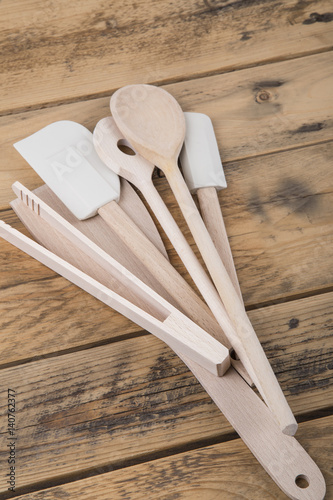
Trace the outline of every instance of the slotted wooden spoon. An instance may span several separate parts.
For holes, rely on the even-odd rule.
[[[265,401],[275,416],[285,434],[294,435],[297,429],[297,423],[285,398],[277,380],[245,311],[242,303],[223,264],[177,165],[177,161],[185,136],[185,120],[183,112],[175,99],[163,89],[148,85],[129,85],[118,90],[111,98],[111,111],[118,128],[137,152],[154,165],[158,166],[164,173],[169,183],[220,296],[236,332],[237,340],[233,336],[233,329],[229,339]],[[157,218],[159,208],[151,206]],[[140,176],[141,172],[133,172],[133,177]],[[178,238],[178,234],[172,241],[177,251],[174,241]],[[206,302],[215,314],[211,304]],[[104,143],[109,142],[104,138]],[[230,334],[229,328],[226,334]]]

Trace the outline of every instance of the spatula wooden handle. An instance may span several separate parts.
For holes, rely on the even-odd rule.
[[[185,292],[184,285],[186,282],[182,279],[179,280],[179,274],[170,264],[158,251],[154,245],[150,243],[133,221],[126,215],[117,203],[112,202],[99,209],[99,214],[108,225],[112,231],[118,236],[127,247],[131,248],[131,252],[138,260],[143,267],[147,270],[147,274],[154,276],[164,290],[164,294],[168,293],[168,301],[177,307],[181,307],[182,302],[181,297],[183,292]],[[232,344],[219,328],[219,341],[230,348]],[[186,248],[189,252],[187,257],[197,263],[197,260],[189,246],[188,247],[186,242]],[[158,216],[160,219],[165,213],[168,219],[170,215],[164,205],[163,212],[160,208]],[[211,287],[217,297],[217,295],[210,281],[208,280],[210,289]],[[175,290],[174,281],[178,283],[179,289]],[[198,266],[201,273],[201,267],[198,262]],[[217,336],[217,330],[213,336]],[[196,295],[194,291],[191,296]]]
[[[154,245],[148,243],[142,233],[130,219],[115,202],[112,202],[99,209],[99,214],[109,226],[122,240],[126,245],[131,247],[132,252],[147,269],[162,283],[166,291],[170,290],[174,295],[174,288],[173,281],[175,273],[170,272],[170,264],[162,257],[158,254]],[[164,225],[164,227],[171,227],[173,238],[178,234],[180,241],[178,248],[182,245],[181,253],[186,256],[187,263],[193,270],[193,274],[196,280],[200,272],[201,280],[200,285],[207,297],[209,292],[213,295],[211,300],[215,299],[219,307],[223,307],[216,291],[178,227],[174,220],[155,189],[154,187],[150,192],[149,199],[154,209],[158,208],[157,217]],[[231,345],[227,337],[222,333],[219,340],[230,348]],[[225,312],[226,322],[229,321]]]
[[[205,187],[197,190],[197,195],[201,213],[203,220],[222,261],[229,275],[234,287],[238,294],[239,298],[243,301],[242,295],[233,258],[227,233],[220,205],[217,191],[215,187]]]
[[[234,327],[229,338],[237,354],[253,380],[264,400],[276,417],[284,433],[292,435],[297,431],[297,423],[259,341],[244,309],[243,304],[236,291],[194,202],[185,182],[176,164],[171,164],[163,169],[192,234]],[[227,337],[230,333],[230,328],[224,329]],[[219,321],[213,309],[207,301],[215,317]],[[194,278],[185,260],[183,260],[193,278]],[[182,246],[178,245],[180,251],[182,252]],[[236,339],[233,337],[236,330]]]
[[[168,261],[169,258],[161,237],[159,232],[154,222],[139,196],[131,185],[124,179],[120,178],[121,193],[119,201],[117,202],[124,215],[126,214],[141,231],[151,242]]]

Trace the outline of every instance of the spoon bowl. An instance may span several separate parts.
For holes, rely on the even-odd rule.
[[[162,89],[154,86],[141,84],[125,86],[113,94],[110,104],[111,112],[119,129],[139,153],[155,165],[166,167],[171,160],[175,165],[185,137],[185,119],[181,108],[178,103],[169,93]]]

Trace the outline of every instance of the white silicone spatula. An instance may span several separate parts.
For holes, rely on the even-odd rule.
[[[188,187],[191,193],[197,195],[202,217],[234,286],[241,300],[243,300],[239,284],[232,254],[225,226],[217,192],[227,187],[227,185],[212,122],[209,116],[201,113],[185,112],[186,131],[184,144],[180,154],[180,158],[183,174]]]
[[[107,222],[113,220],[120,227],[125,226],[124,221],[128,220],[128,213],[134,213],[133,218],[141,231],[158,247],[165,257],[167,257],[161,238],[154,223],[148,213],[142,218],[139,214],[145,208],[135,194],[131,192],[127,199],[126,213],[118,204],[120,196],[120,178],[102,163],[94,148],[92,133],[82,125],[72,121],[58,121],[47,126],[30,136],[14,144],[17,150],[77,219],[84,220],[93,217],[98,214]],[[131,191],[130,186],[126,186],[127,191]],[[130,233],[128,237],[134,236]]]

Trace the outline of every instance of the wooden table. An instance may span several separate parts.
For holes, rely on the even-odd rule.
[[[327,482],[327,498],[333,498],[332,449],[333,432],[332,363],[332,301],[333,295],[332,194],[333,112],[332,3],[324,0],[243,1],[207,0],[200,2],[148,0],[126,1],[3,0],[0,5],[3,89],[0,98],[1,155],[0,218],[27,233],[8,205],[14,197],[10,185],[17,179],[32,190],[42,182],[11,145],[57,119],[76,120],[92,130],[98,120],[109,113],[109,96],[121,85],[145,82],[163,86],[177,98],[185,111],[207,112],[213,120],[229,187],[219,195],[246,306],[256,330],[300,425],[297,438],[321,468]],[[107,500],[129,499],[272,500],[286,498],[263,470],[187,368],[166,345],[9,244],[1,240],[1,330],[0,498]],[[16,390],[17,468],[15,493],[7,491],[8,468],[7,389]],[[163,177],[155,182],[186,236],[192,241]],[[188,278],[173,250],[164,238],[172,263]]]

